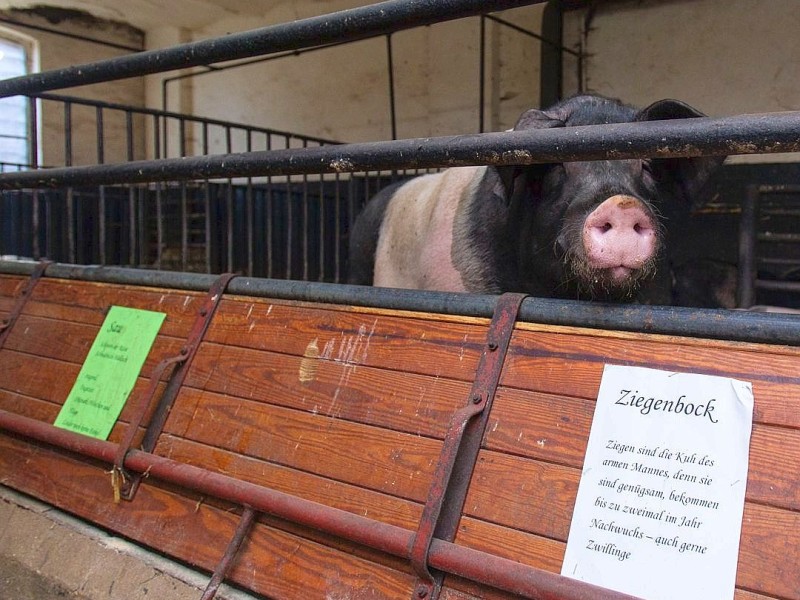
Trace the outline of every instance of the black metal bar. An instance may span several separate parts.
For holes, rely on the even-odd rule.
[[[485,15],[481,15],[480,21],[479,34],[479,105],[478,110],[479,122],[478,133],[484,133],[485,129],[485,74],[486,44],[485,40],[486,32],[486,20]]]
[[[510,22],[502,18],[492,15],[485,15],[488,19],[511,29],[517,32],[540,41],[543,44],[577,57],[581,56],[580,53],[564,46],[561,41],[561,36],[549,37],[546,35],[537,33]],[[556,3],[560,0],[548,0],[548,4]],[[545,6],[545,11],[548,9]]]
[[[35,101],[29,102],[29,113],[31,137],[31,146],[29,149],[29,159],[34,170],[38,170],[39,165],[38,138],[38,118]],[[32,229],[33,233],[32,246],[32,254],[35,259],[40,259],[42,255],[39,238],[39,195],[38,190],[34,190],[32,196],[31,208],[32,212]]]
[[[539,0],[390,0],[385,2],[277,25],[176,46],[169,49],[146,51],[112,59],[54,70],[0,81],[0,97],[31,93],[199,66],[225,61],[317,46],[336,42],[353,41],[419,26],[471,16],[494,10],[501,10],[544,1]]]
[[[515,131],[315,147],[304,149],[291,148],[280,150],[128,163],[102,166],[53,169],[42,172],[0,173],[0,189],[73,185],[91,183],[100,184],[314,173],[341,172],[477,165],[518,165],[579,160],[625,159],[649,157],[662,158],[687,156],[752,154],[800,151],[800,111],[755,115],[611,124]]]
[[[394,69],[391,34],[387,34],[386,37],[388,76],[390,111],[391,139],[394,140],[398,139],[397,138],[396,105],[395,89],[394,82]]]
[[[189,115],[171,111],[140,107],[133,108],[123,104],[49,93],[31,95],[36,98],[49,101],[94,107],[100,107],[110,110],[116,110],[126,112],[130,111],[141,115],[168,118],[177,120],[182,119],[191,123],[205,124],[223,127],[229,126],[244,129],[249,128],[256,132],[267,134],[271,133],[277,135],[287,135],[321,144],[337,144],[342,142],[323,138],[302,135],[270,128],[259,127],[211,118]]]
[[[328,239],[326,236],[326,205],[324,193],[324,179],[321,175],[319,178],[319,193],[318,200],[319,206],[318,221],[319,225],[318,238],[318,261],[319,267],[317,281],[324,281],[326,260],[326,243]],[[333,238],[334,243],[338,242],[338,238]]]
[[[133,266],[137,264],[136,257],[136,214],[135,187],[130,187],[128,191],[128,234],[129,238],[128,247],[128,263]],[[134,139],[133,112],[129,110],[125,112],[126,136],[126,142],[127,162],[133,161],[135,156]]]
[[[636,305],[622,305],[541,298],[528,298],[521,307],[519,320],[533,323],[673,335],[774,344],[800,345],[800,320],[794,315],[771,314],[715,309]],[[326,303],[491,318],[497,296],[414,290],[407,290],[325,283],[237,277],[228,286],[226,293],[316,303]],[[110,267],[54,264],[47,269],[46,277],[202,291],[208,290],[216,278],[212,275]],[[0,261],[0,273],[31,274],[34,262]]]
[[[99,263],[104,265],[108,263],[106,253],[106,243],[107,239],[106,222],[106,196],[104,186],[99,186],[98,193],[98,212],[99,258]],[[95,107],[96,139],[97,164],[101,165],[105,163],[104,141],[104,120],[102,107]]]
[[[563,47],[563,15],[562,0],[549,0],[544,9],[542,17],[542,40],[540,58],[540,107],[545,108],[557,102],[562,97],[563,81],[563,53],[566,52],[577,57],[580,62],[583,58],[582,54]]]
[[[254,199],[252,178],[248,178],[247,181],[245,194],[246,210],[246,242],[247,246],[246,253],[246,273],[249,277],[254,275]],[[246,148],[247,152],[253,151],[252,138],[253,131],[248,129],[246,133]]]
[[[784,291],[794,293],[800,293],[800,282],[792,281],[785,281],[767,280],[757,279],[755,282],[755,287],[762,289],[776,291]]]

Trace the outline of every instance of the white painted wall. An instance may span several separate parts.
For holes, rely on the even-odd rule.
[[[198,77],[182,84],[168,84],[171,109],[184,109],[173,104],[178,85],[191,85],[191,109],[198,115],[348,142],[390,139],[391,131],[386,41],[384,37]],[[397,118],[397,136],[401,138],[470,133],[479,131],[479,18],[470,18],[397,33],[392,36]],[[539,46],[538,41],[493,23],[487,23],[485,130],[509,129],[522,111],[538,104],[539,91]],[[228,18],[192,34],[196,40],[369,4],[364,0],[332,0],[324,2],[280,2],[268,9],[259,23],[250,18]],[[537,32],[540,28],[542,5],[507,11],[501,15],[504,19]],[[160,106],[161,76],[148,77],[148,104]],[[166,47],[169,37],[162,31],[148,33],[147,48]]]
[[[800,3],[796,0],[639,0],[598,3],[588,29],[586,25],[587,10],[574,11],[567,14],[565,22],[565,46],[583,49],[588,55],[585,65],[584,89],[620,98],[639,106],[663,98],[678,98],[712,116],[792,110],[800,110]],[[774,162],[800,159],[797,155],[784,154],[735,159],[751,161],[758,160]],[[575,62],[569,58],[566,62],[568,71],[567,93],[576,91]]]
[[[49,70],[119,56],[130,52],[37,29],[11,24],[3,24],[8,28],[21,32],[37,41],[40,70]],[[133,29],[119,24],[88,18],[69,18],[61,20],[24,12],[12,11],[0,13],[14,21],[49,29],[57,29],[64,33],[136,47],[142,45],[141,35]],[[41,106],[40,164],[56,166],[63,165],[65,156],[64,123],[64,112],[61,105],[45,102]],[[119,81],[61,90],[54,93],[134,106],[144,106],[144,83],[139,77]],[[95,164],[98,158],[95,123],[96,117],[94,109],[74,107],[72,118],[73,165]],[[124,134],[126,125],[124,113],[108,112],[104,114],[104,161],[117,162],[127,160],[127,151]],[[139,133],[134,146],[136,159],[144,156],[143,126],[139,122],[135,126]]]

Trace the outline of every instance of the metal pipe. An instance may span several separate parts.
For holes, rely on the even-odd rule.
[[[757,225],[756,221],[758,200],[760,195],[758,185],[749,185],[742,202],[739,224],[738,272],[737,307],[748,308],[754,304],[756,292],[755,287],[756,274],[755,257]]]
[[[800,345],[800,320],[794,315],[758,313],[717,309],[698,309],[679,307],[611,304],[529,297],[522,306],[518,320],[543,324],[664,334],[774,344]],[[497,296],[414,290],[405,290],[326,283],[238,277],[226,288],[228,294],[320,303],[326,303],[491,318]],[[68,265],[53,263],[48,268],[46,277],[185,290],[207,291],[217,277],[213,275],[108,267]],[[32,262],[0,261],[0,273],[30,275],[36,263]]]
[[[138,450],[128,451],[125,463],[126,469],[197,492],[237,504],[401,558],[408,558],[413,532],[396,526],[365,518],[358,515],[190,465]],[[434,568],[456,574],[467,579],[530,598],[572,600],[634,600],[630,596],[564,577],[486,553],[435,539],[430,548],[430,565]],[[11,433],[107,463],[113,462],[117,452],[117,444],[84,436],[32,419],[0,410],[0,428]]]
[[[394,70],[392,46],[391,34],[386,34],[386,40],[387,56],[388,78],[389,91],[390,113],[391,139],[396,141],[397,137],[396,110],[396,104],[394,80]]]
[[[650,157],[661,158],[791,152],[800,150],[800,110],[782,113],[581,126],[361,143],[300,149],[295,148],[267,151],[81,167],[51,169],[41,172],[0,173],[0,189],[7,189],[92,184],[112,184],[273,175],[343,172],[479,165],[519,165],[577,160],[612,160]]]
[[[302,135],[269,128],[260,127],[216,119],[183,114],[177,112],[141,107],[133,107],[123,104],[48,93],[34,94],[32,97],[43,100],[57,102],[64,104],[97,107],[124,112],[132,112],[136,114],[159,117],[176,120],[182,119],[188,122],[214,126],[247,129],[264,134],[287,135],[321,144],[338,144],[342,142],[328,139]]]
[[[221,561],[215,570],[211,579],[200,600],[213,600],[220,586],[227,575],[240,550],[242,545],[248,536],[256,518],[257,514],[252,508],[245,506],[242,516],[233,538],[225,552]]]
[[[486,19],[484,14],[480,17],[479,34],[479,100],[478,115],[479,119],[478,128],[479,133],[485,133],[485,76],[486,48]]]
[[[0,97],[38,92],[206,65],[213,63],[317,46],[337,42],[359,40],[409,28],[472,16],[494,10],[501,10],[544,1],[539,0],[389,0],[380,3],[230,35],[179,45],[168,49],[147,51],[101,61],[58,69],[0,81]]]

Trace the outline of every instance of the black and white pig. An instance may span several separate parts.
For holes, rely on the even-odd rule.
[[[670,280],[666,262],[668,237],[699,201],[707,180],[723,158],[592,161],[513,167],[459,167],[397,183],[381,191],[370,201],[355,222],[350,241],[350,283],[389,287],[485,293],[520,291],[536,296],[670,304]],[[514,130],[701,117],[701,113],[681,102],[666,99],[641,110],[604,97],[581,94],[543,110],[528,110],[519,118]]]

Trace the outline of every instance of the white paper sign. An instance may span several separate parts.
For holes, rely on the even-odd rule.
[[[696,599],[733,599],[747,474],[753,407],[752,384],[727,378],[630,367],[606,365],[601,383],[561,574],[649,600]]]

